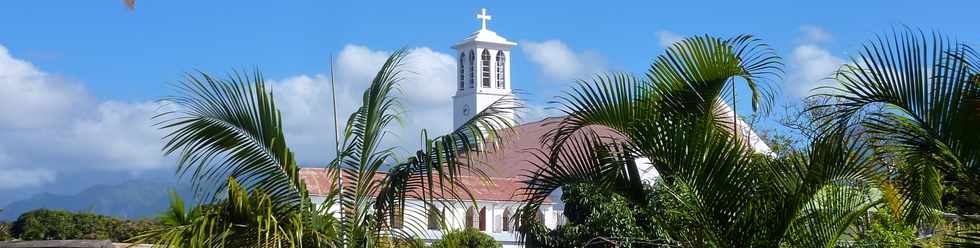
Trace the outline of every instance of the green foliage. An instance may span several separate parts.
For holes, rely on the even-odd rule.
[[[937,222],[943,209],[943,177],[958,185],[961,199],[972,200],[971,205],[980,206],[980,167],[980,129],[976,128],[976,123],[980,122],[980,86],[974,81],[980,73],[980,67],[976,66],[980,56],[966,44],[937,33],[929,35],[909,28],[868,42],[854,57],[854,61],[841,68],[833,77],[841,84],[822,96],[831,97],[833,101],[818,105],[816,109],[831,109],[826,117],[835,125],[849,125],[864,131],[875,148],[877,156],[902,161],[894,170],[895,195],[887,196],[900,206],[902,220],[908,223]]]
[[[864,229],[853,238],[857,247],[894,247],[898,248],[905,247],[911,247],[917,238],[916,230],[914,225],[910,225],[897,218],[887,207],[882,207],[871,214],[870,218],[863,218],[858,224]]]
[[[562,200],[565,204],[564,215],[568,218],[568,223],[553,230],[549,230],[545,228],[531,228],[536,231],[530,235],[528,242],[537,247],[582,247],[598,238],[604,238],[616,242],[623,247],[633,247],[637,241],[646,242],[653,240],[655,231],[648,219],[649,214],[646,209],[632,204],[624,197],[614,192],[598,188],[588,184],[582,183],[562,186]]]
[[[10,232],[11,226],[9,223],[4,222],[0,222],[0,241],[4,241],[9,240],[13,237],[12,236]]]
[[[410,202],[430,204],[437,199],[461,199],[471,194],[455,180],[463,173],[484,174],[462,154],[474,154],[497,147],[494,127],[510,126],[501,117],[515,107],[508,99],[499,100],[450,134],[430,138],[423,129],[421,149],[406,159],[395,158],[394,147],[383,147],[382,142],[392,123],[397,123],[402,113],[396,95],[402,76],[403,51],[397,51],[388,58],[363,94],[362,105],[349,117],[336,158],[330,164],[327,176],[335,183],[343,182],[343,186],[333,185],[323,204],[314,205],[298,172],[299,168],[286,142],[281,117],[273,96],[260,73],[249,75],[234,73],[224,80],[202,73],[188,76],[178,87],[180,95],[164,100],[180,106],[157,116],[165,119],[158,125],[167,131],[165,154],[179,153],[177,172],[191,177],[196,190],[205,195],[206,204],[186,211],[177,197],[163,220],[167,227],[154,230],[139,237],[139,241],[178,247],[243,247],[266,246],[295,247],[371,247],[382,245],[413,245],[415,235],[425,228],[409,220],[404,228],[390,228],[388,224],[395,216],[395,212],[403,213]],[[334,204],[339,204],[340,213],[329,211]],[[384,180],[376,180],[380,174]]]
[[[503,246],[498,243],[490,236],[473,228],[462,230],[463,231],[457,230],[451,231],[444,234],[441,240],[436,241],[430,246],[433,248],[460,248],[464,247],[469,248],[499,248]]]
[[[193,195],[189,188],[183,185],[178,185],[168,182],[153,180],[128,180],[119,184],[103,185],[97,185],[86,188],[75,194],[39,194],[26,199],[10,202],[6,211],[0,212],[0,219],[14,220],[21,214],[28,211],[41,208],[60,209],[71,211],[83,211],[120,218],[134,219],[155,217],[167,204],[167,192],[172,188],[179,191],[183,195]]]
[[[145,233],[137,238],[137,243],[152,243],[175,247],[208,247],[212,246],[225,247],[268,247],[272,246],[281,247],[327,247],[334,237],[324,234],[332,231],[315,228],[323,226],[307,225],[309,219],[303,217],[303,211],[289,214],[276,214],[277,209],[272,196],[260,190],[248,192],[234,179],[228,179],[227,196],[215,204],[201,205],[189,210],[185,210],[182,201],[176,194],[172,194],[173,199],[170,209],[161,216],[161,221],[167,225]]]
[[[944,176],[943,181],[942,204],[944,212],[965,215],[976,215],[980,214],[980,205],[976,199],[971,199],[975,193],[961,192],[965,190],[971,190],[971,188],[967,186],[961,186],[961,182],[952,176],[948,174]]]
[[[136,241],[179,247],[224,247],[276,246],[297,247],[310,239],[310,247],[323,246],[334,239],[325,240],[326,234],[318,233],[319,229],[305,228],[304,224],[310,220],[302,214],[311,205],[305,185],[299,175],[299,168],[291,151],[287,146],[279,112],[261,74],[257,73],[251,75],[236,73],[225,79],[215,78],[201,71],[198,75],[188,75],[185,81],[178,85],[179,95],[164,100],[181,106],[156,116],[165,119],[158,124],[161,129],[171,131],[166,137],[165,154],[179,153],[177,173],[190,176],[195,189],[204,196],[205,205],[186,211],[176,195],[172,195],[173,202],[168,215],[163,218],[168,225],[140,235]]]
[[[101,239],[122,242],[136,236],[140,233],[156,228],[160,226],[157,222],[149,220],[122,220],[90,213],[76,213],[59,210],[39,209],[22,214],[13,224],[11,228],[11,236],[24,240],[50,240],[73,239]]]
[[[421,248],[426,247],[425,242],[418,238],[400,238],[382,237],[377,244],[375,248],[398,248],[413,247],[417,247]]]
[[[10,224],[4,221],[0,221],[0,241],[3,241],[10,240],[12,237],[10,232],[11,226]],[[4,209],[0,208],[0,212],[4,212]]]
[[[753,36],[744,35],[729,39],[706,36],[689,38],[675,44],[655,60],[644,77],[620,74],[596,77],[592,82],[582,82],[559,99],[562,111],[568,114],[544,139],[551,148],[538,154],[537,169],[525,180],[528,203],[521,211],[521,220],[528,221],[540,203],[558,187],[575,183],[586,183],[615,192],[624,197],[631,208],[647,209],[658,204],[671,207],[651,212],[646,216],[656,223],[660,237],[683,246],[704,247],[825,247],[835,245],[846,228],[862,213],[877,202],[867,200],[858,188],[872,186],[877,175],[865,144],[848,139],[853,133],[837,132],[822,134],[782,158],[761,154],[746,145],[746,137],[734,127],[736,113],[723,103],[734,100],[733,84],[743,84],[752,90],[751,97],[754,107],[764,113],[769,107],[766,83],[779,77],[782,65],[774,51]],[[651,195],[646,189],[633,156],[647,158],[660,176],[660,193]],[[598,135],[598,126],[616,135]],[[522,225],[524,234],[531,230],[532,225]],[[609,139],[602,136],[620,136],[624,139]]]
[[[616,238],[626,238],[631,237],[644,238],[644,228],[640,226],[638,222],[643,221],[644,209],[631,207],[627,199],[614,192],[604,192],[590,185],[584,184],[577,184],[564,187],[562,199],[566,207],[566,215],[571,223],[585,225],[587,232],[600,236]]]
[[[887,36],[881,36],[865,45],[853,58],[852,63],[847,63],[833,76],[840,85],[821,95],[834,100],[817,106],[815,110],[830,109],[825,117],[834,125],[855,128],[867,134],[866,138],[875,148],[876,156],[886,162],[893,161],[888,182],[894,190],[886,191],[885,197],[892,208],[897,209],[901,220],[909,224],[938,223],[942,218],[943,211],[953,211],[957,214],[971,213],[980,208],[980,164],[980,129],[976,128],[980,120],[980,55],[966,43],[935,32],[929,34],[907,28]],[[965,232],[947,245],[980,246],[980,232]],[[969,222],[980,223],[976,218],[964,218]]]

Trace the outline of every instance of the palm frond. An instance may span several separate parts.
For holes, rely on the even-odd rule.
[[[352,241],[372,243],[377,236],[372,229],[378,222],[371,209],[372,199],[380,189],[382,181],[374,176],[384,166],[389,166],[395,163],[395,156],[393,148],[384,148],[382,143],[388,133],[388,125],[394,122],[400,122],[400,103],[393,95],[398,89],[403,73],[400,68],[404,57],[404,50],[399,50],[392,54],[384,63],[373,79],[369,87],[364,91],[361,105],[348,119],[344,134],[341,151],[330,165],[332,171],[336,171],[342,189],[339,194],[342,214],[341,223],[342,242]],[[347,246],[343,243],[339,246]]]
[[[957,248],[973,248],[980,247],[980,228],[977,227],[976,224],[972,224],[951,232],[949,233],[944,241],[944,247]]]
[[[730,95],[729,101],[734,102],[734,84],[738,81],[743,81],[750,91],[753,111],[762,110],[763,114],[770,110],[773,94],[769,86],[769,81],[779,80],[782,74],[782,62],[773,50],[759,39],[749,35],[740,35],[729,39],[724,39],[708,36],[699,36],[686,39],[674,44],[651,65],[646,75],[652,86],[651,88],[660,95],[674,95],[666,100],[672,100],[679,106],[706,111],[714,108],[715,99],[723,99]]]
[[[882,203],[884,199],[875,199],[870,191],[885,177],[883,170],[876,167],[871,150],[863,141],[853,139],[854,134],[844,131],[822,136],[810,144],[804,154],[795,154],[790,157],[772,161],[767,167],[766,178],[776,182],[765,182],[764,185],[772,185],[771,190],[781,194],[771,200],[780,207],[774,218],[778,232],[773,232],[785,236],[784,242],[803,247],[835,247],[848,229],[859,217],[867,214],[868,209]]]
[[[421,213],[415,213],[407,216],[427,216],[427,210],[436,207],[452,206],[468,201],[475,201],[474,197],[461,178],[465,176],[475,177],[484,182],[490,182],[480,163],[483,154],[494,152],[501,144],[501,132],[512,132],[510,128],[512,124],[507,117],[522,107],[519,101],[511,97],[504,97],[497,100],[451,133],[433,138],[429,137],[426,130],[421,131],[421,149],[405,161],[392,167],[385,176],[374,206],[377,215],[388,221],[405,216],[405,210],[421,209]],[[400,230],[394,230],[393,234],[402,238],[418,237],[427,227],[421,224],[428,222],[420,218],[405,222],[408,226]]]
[[[534,156],[533,161],[527,161],[537,167],[532,171],[527,171],[523,181],[524,185],[521,189],[519,195],[524,198],[524,205],[516,211],[514,218],[517,222],[517,229],[522,240],[528,241],[529,235],[541,234],[542,230],[538,228],[537,217],[540,208],[548,199],[552,198],[554,192],[563,186],[584,183],[592,185],[597,189],[613,189],[620,182],[626,181],[627,163],[632,162],[623,152],[615,143],[601,137],[594,130],[584,129],[580,134],[570,138],[559,153],[554,153],[546,149],[539,149],[526,152]]]
[[[737,113],[720,110],[719,105],[724,103],[735,83],[743,80],[751,91],[753,110],[759,109],[765,112],[770,108],[772,95],[768,85],[770,81],[780,78],[782,62],[772,49],[758,39],[748,35],[743,35],[728,39],[705,36],[689,38],[674,44],[664,54],[658,57],[642,79],[628,74],[613,74],[596,76],[592,82],[580,81],[578,85],[552,103],[561,106],[561,111],[568,115],[557,128],[549,132],[544,141],[556,150],[580,129],[592,125],[606,126],[628,138],[634,135],[626,133],[633,123],[644,122],[649,119],[648,114],[682,113],[687,114],[695,113],[712,116],[722,126],[734,126]],[[734,103],[734,94],[729,100]]]
[[[338,195],[343,213],[341,234],[347,245],[368,245],[391,241],[408,240],[424,232],[423,220],[402,221],[403,216],[426,216],[404,212],[414,209],[429,209],[434,206],[436,200],[449,200],[443,203],[452,204],[453,200],[472,199],[473,197],[459,178],[464,175],[486,177],[477,162],[481,154],[494,150],[500,145],[501,130],[510,130],[510,118],[521,106],[517,99],[506,97],[498,100],[451,133],[430,138],[427,131],[421,130],[421,148],[412,156],[402,161],[397,160],[393,148],[382,147],[382,142],[388,133],[388,126],[400,118],[400,106],[396,96],[403,73],[401,69],[404,51],[400,50],[392,54],[380,69],[368,89],[364,92],[362,106],[349,117],[341,152],[331,166],[341,179],[343,189]]]
[[[570,139],[580,130],[591,125],[601,125],[617,130],[625,130],[633,120],[637,119],[637,115],[642,115],[640,106],[647,97],[646,83],[641,79],[629,74],[609,74],[596,76],[591,82],[585,81],[578,81],[576,86],[558,97],[550,104],[557,104],[561,106],[560,110],[567,116],[556,127],[543,136],[541,142],[555,149],[561,149],[563,143]]]
[[[706,36],[692,38],[679,42],[656,60],[643,79],[624,74],[599,75],[591,82],[582,82],[556,101],[568,115],[541,141],[549,149],[536,153],[538,169],[530,173],[525,183],[526,206],[520,213],[524,225],[523,234],[533,234],[535,227],[532,220],[538,205],[560,186],[577,182],[590,182],[602,187],[608,187],[643,207],[649,196],[630,191],[642,191],[634,158],[646,158],[659,174],[658,185],[665,201],[676,208],[662,210],[649,217],[662,228],[662,236],[684,245],[697,246],[736,247],[796,245],[834,247],[847,229],[863,213],[880,201],[869,201],[866,189],[875,185],[882,170],[873,166],[870,148],[854,139],[854,133],[835,133],[817,137],[807,150],[793,153],[790,158],[778,158],[752,151],[742,133],[729,128],[738,124],[734,110],[727,110],[723,104],[735,101],[734,84],[744,82],[751,92],[753,111],[767,112],[772,96],[766,83],[781,76],[781,63],[773,51],[751,35],[722,39]],[[599,139],[595,129],[614,137]],[[610,144],[618,144],[621,149],[611,149]]]
[[[852,63],[841,68],[834,77],[840,86],[830,87],[831,93],[817,95],[835,98],[832,102],[814,107],[818,109],[830,110],[824,119],[833,120],[824,125],[855,126],[870,135],[879,157],[896,157],[890,166],[896,167],[896,195],[900,197],[904,218],[908,223],[931,222],[937,220],[942,208],[939,197],[942,190],[940,179],[943,174],[950,174],[969,185],[978,185],[975,172],[980,172],[977,162],[980,151],[980,131],[974,126],[980,120],[977,106],[980,90],[974,80],[978,74],[976,54],[971,48],[938,33],[926,34],[906,28],[889,36],[881,36],[865,45],[860,53],[852,58]],[[980,186],[966,192],[980,192]]]
[[[277,214],[276,207],[271,196],[259,190],[248,191],[233,178],[229,178],[226,187],[227,195],[220,202],[196,207],[189,212],[184,211],[183,206],[175,203],[182,203],[178,195],[172,195],[173,205],[168,216],[185,216],[176,221],[165,222],[165,226],[137,236],[132,242],[139,243],[150,243],[157,247],[303,247],[304,235],[312,232],[304,232],[302,217],[297,213],[286,215]],[[308,244],[315,246],[327,246],[319,240]]]
[[[765,226],[754,222],[760,213],[756,212],[756,202],[762,193],[753,172],[758,161],[764,157],[756,155],[725,129],[720,129],[701,118],[675,118],[666,116],[634,127],[635,132],[645,135],[632,137],[634,150],[650,161],[660,175],[661,185],[669,192],[674,192],[669,196],[684,210],[676,210],[684,213],[668,216],[655,216],[661,224],[675,222],[686,223],[683,228],[668,230],[668,234],[681,242],[697,246],[702,245],[716,245],[724,247],[737,247],[757,245],[758,239],[755,235],[759,234]]]
[[[179,153],[177,173],[183,176],[189,175],[192,182],[199,193],[205,193],[204,202],[213,201],[213,195],[224,190],[226,177],[234,177],[249,188],[267,192],[278,207],[277,211],[289,212],[298,209],[299,204],[305,197],[305,185],[298,175],[298,169],[293,154],[287,146],[282,127],[280,114],[261,74],[257,72],[251,75],[234,72],[226,79],[215,78],[203,72],[189,74],[177,87],[180,95],[162,100],[177,104],[177,110],[162,113],[154,117],[163,119],[157,126],[170,132],[165,137],[166,142],[164,149],[165,154]]]

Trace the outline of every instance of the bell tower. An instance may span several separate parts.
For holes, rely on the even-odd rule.
[[[510,58],[510,50],[518,43],[511,42],[487,29],[487,23],[492,17],[486,13],[486,9],[482,9],[476,17],[481,20],[481,29],[453,46],[456,52],[458,62],[457,75],[456,93],[453,97],[454,111],[454,130],[499,99],[506,97],[513,97],[512,92]],[[511,112],[507,117],[514,124],[514,116]]]

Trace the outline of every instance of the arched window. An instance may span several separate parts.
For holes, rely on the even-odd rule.
[[[464,81],[465,73],[464,69],[465,61],[465,53],[461,52],[459,56],[458,74],[458,78],[459,90],[463,90],[464,86]]]
[[[433,230],[439,230],[443,219],[441,214],[437,208],[433,206],[428,209],[429,210],[427,214],[428,224],[427,222],[428,229]]]
[[[506,57],[503,51],[498,51],[496,58],[496,85],[499,90],[505,88],[505,65]]]
[[[469,207],[466,212],[465,219],[465,227],[468,228],[476,228],[475,223],[478,221],[474,218],[478,218],[473,207]]]
[[[481,208],[479,212],[479,230],[482,231],[486,231],[487,226],[486,217],[486,208],[484,207],[485,208]]]
[[[502,218],[502,230],[506,232],[508,232],[512,230],[511,225],[512,212],[511,212],[510,208],[506,208],[503,213]]]
[[[471,50],[469,54],[469,83],[469,87],[471,88],[475,87],[475,54],[473,50]]]
[[[481,55],[481,80],[483,88],[491,88],[490,73],[491,57],[488,50],[484,49]]]

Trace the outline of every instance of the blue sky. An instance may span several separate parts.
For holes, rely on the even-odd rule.
[[[11,109],[0,115],[0,205],[40,192],[73,193],[96,183],[114,183],[135,178],[173,178],[173,160],[159,156],[159,131],[153,130],[147,117],[158,109],[152,102],[172,92],[170,85],[181,79],[181,74],[196,69],[221,74],[233,69],[259,68],[275,87],[284,107],[288,136],[303,164],[323,164],[330,156],[332,133],[326,113],[324,82],[329,77],[328,60],[334,55],[342,103],[352,102],[372,71],[387,52],[403,47],[410,49],[420,79],[406,81],[407,108],[418,116],[409,119],[392,144],[412,145],[420,127],[447,131],[451,117],[448,104],[454,68],[450,46],[480,27],[475,15],[482,6],[494,17],[488,27],[518,44],[512,52],[513,83],[527,93],[535,118],[547,114],[538,110],[573,79],[602,71],[642,72],[667,43],[682,36],[705,34],[728,36],[744,33],[758,35],[778,51],[787,65],[786,80],[773,86],[782,91],[780,102],[792,103],[869,39],[903,25],[944,32],[974,45],[980,39],[975,16],[980,4],[972,2],[874,1],[737,1],[712,2],[686,1],[408,1],[386,2],[305,0],[301,1],[137,1],[136,11],[128,11],[120,1],[60,1],[3,1],[0,8],[0,103]],[[444,117],[445,123],[431,123]]]

